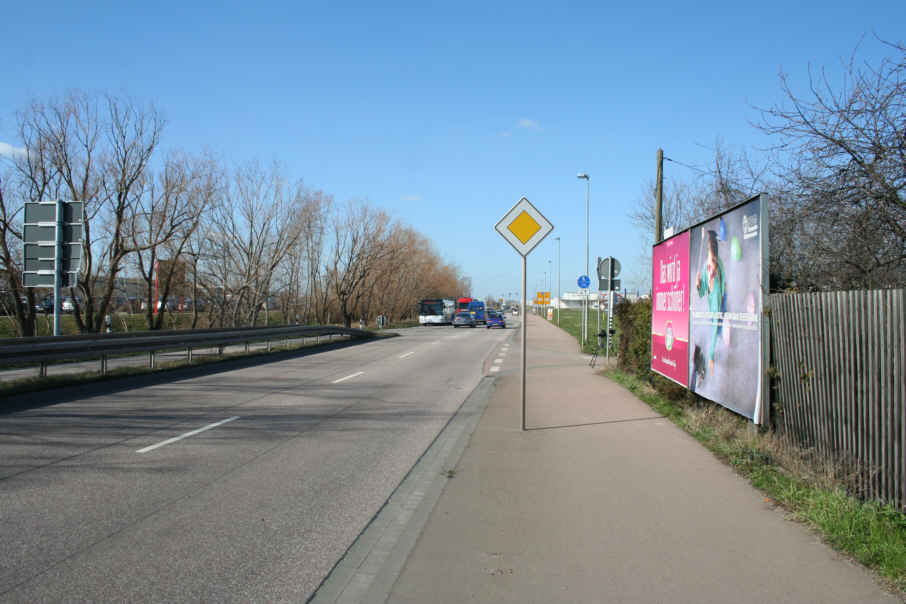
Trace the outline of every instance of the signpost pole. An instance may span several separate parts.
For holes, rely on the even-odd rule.
[[[521,359],[521,394],[522,416],[522,431],[526,430],[526,383],[527,363],[526,359],[527,341],[526,337],[527,327],[527,292],[526,284],[527,264],[526,255],[522,255],[522,310]]]
[[[54,306],[53,336],[61,336],[60,313],[61,302],[60,293],[62,288],[63,256],[63,222],[64,218],[63,213],[63,203],[61,199],[57,199],[55,207],[55,220],[56,224],[55,231],[54,266],[54,290],[53,288]]]
[[[609,259],[608,280],[608,305],[607,328],[607,345],[606,360],[609,361],[609,355],[611,344],[611,328],[613,324],[613,307],[614,289],[615,267],[616,260],[612,257]]]

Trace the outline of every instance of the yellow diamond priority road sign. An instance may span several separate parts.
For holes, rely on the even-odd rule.
[[[495,229],[513,246],[520,255],[525,256],[553,230],[553,226],[524,196],[513,207],[496,225]]]

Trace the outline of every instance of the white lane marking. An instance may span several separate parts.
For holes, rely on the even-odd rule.
[[[357,377],[364,374],[363,370],[355,373],[333,381],[332,383],[335,384]]]
[[[402,359],[403,359],[415,354],[414,350],[401,355],[397,358]]]
[[[188,432],[176,437],[168,439],[159,443],[137,450],[136,453],[145,453],[195,435],[240,418],[240,416],[234,416],[229,418],[213,423],[192,431]]]
[[[498,365],[497,365],[490,367],[490,372],[499,372],[501,369],[502,368]]]
[[[502,358],[498,358],[493,361],[493,363],[496,365],[502,364],[503,360]]]

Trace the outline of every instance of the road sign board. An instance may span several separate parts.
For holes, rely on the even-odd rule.
[[[577,283],[579,287],[584,289],[589,287],[590,283],[590,278],[586,275],[582,275],[578,278]]]
[[[520,255],[527,256],[553,229],[553,225],[531,204],[527,198],[523,197],[496,223],[495,228],[513,247]]]
[[[602,258],[598,257],[598,266],[597,271],[599,279],[606,279],[615,278],[619,276],[621,269],[620,261],[612,257]],[[613,263],[612,271],[611,275],[611,263]]]
[[[24,261],[23,282],[26,287],[48,287],[55,286],[54,271],[59,270],[63,287],[75,287],[81,266],[84,213],[84,206],[82,202],[57,201],[27,202],[24,208]],[[60,223],[56,220],[59,205]]]
[[[48,273],[47,271],[35,272],[23,272],[23,285],[26,287],[54,287],[55,276],[53,270]],[[76,287],[78,283],[77,280],[78,274],[74,272],[65,272],[61,274],[61,287]]]

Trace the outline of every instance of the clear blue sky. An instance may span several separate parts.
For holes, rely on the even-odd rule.
[[[851,2],[588,3],[397,3],[113,2],[15,2],[1,9],[0,142],[17,146],[12,114],[30,99],[58,96],[69,88],[112,92],[155,103],[168,117],[164,145],[194,151],[212,149],[230,161],[280,160],[291,175],[342,200],[363,198],[416,228],[433,241],[439,252],[472,278],[475,296],[519,291],[520,258],[492,227],[523,194],[547,216],[556,229],[528,258],[530,297],[542,284],[544,271],[557,266],[555,236],[561,236],[562,290],[576,290],[576,278],[585,271],[585,183],[575,176],[581,170],[591,174],[591,273],[596,255],[621,259],[625,287],[641,285],[650,269],[639,261],[646,234],[633,230],[627,215],[642,197],[643,184],[654,177],[656,148],[686,165],[707,166],[716,138],[732,149],[762,147],[766,142],[749,124],[759,116],[752,106],[768,106],[781,100],[777,74],[784,69],[796,91],[806,93],[808,66],[826,67],[833,80],[863,36],[858,58],[874,63],[888,52],[873,36],[902,41],[906,29],[906,2],[883,0],[860,6]],[[692,171],[666,163],[666,179],[692,179]]]

